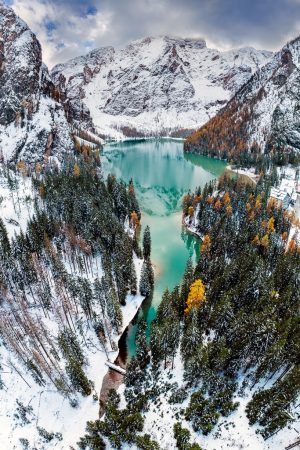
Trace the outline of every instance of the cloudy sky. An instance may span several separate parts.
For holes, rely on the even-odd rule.
[[[132,40],[151,35],[169,34],[185,37],[204,37],[209,45],[224,49],[246,45],[273,50],[279,49],[286,41],[300,34],[300,0],[85,0],[4,0],[5,3],[12,5],[15,11],[25,20],[41,41],[43,48],[44,60],[51,68],[55,63],[64,61],[78,55],[84,54],[94,48],[107,45],[122,46]]]

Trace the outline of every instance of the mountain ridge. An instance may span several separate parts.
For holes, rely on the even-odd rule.
[[[89,111],[97,131],[105,136],[121,138],[128,134],[139,135],[169,135],[183,128],[194,129],[200,124],[205,122],[217,112],[234,94],[239,87],[247,81],[253,72],[271,57],[271,52],[256,50],[250,47],[223,52],[207,48],[206,43],[203,39],[175,38],[168,35],[158,37],[148,37],[137,40],[120,49],[109,47],[96,49],[84,56],[75,58],[54,67],[51,72],[54,83],[76,110],[76,99],[80,98]]]
[[[261,67],[249,80],[246,84],[241,87],[219,114],[190,136],[185,143],[185,151],[202,152],[218,157],[231,158],[237,162],[241,154],[246,156],[242,158],[250,160],[249,154],[259,155],[264,153],[272,155],[277,152],[284,153],[282,162],[287,163],[300,148],[300,120],[298,111],[300,107],[300,95],[298,87],[300,80],[300,36],[284,45],[267,64]]]

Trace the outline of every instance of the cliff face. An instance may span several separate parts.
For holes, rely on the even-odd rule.
[[[72,148],[72,143],[69,126],[63,108],[55,99],[55,89],[46,67],[42,62],[42,53],[40,44],[35,36],[24,22],[16,15],[12,9],[6,6],[0,5],[0,146],[1,156],[4,160],[23,159],[30,161],[41,159],[46,155],[57,155]]]
[[[244,153],[260,154],[265,152],[273,154],[277,151],[288,153],[300,151],[300,37],[283,47],[281,51],[274,55],[271,61],[258,70],[223,109],[220,113],[188,138],[185,143],[185,150],[229,158],[235,158]]]
[[[122,137],[126,134],[137,135],[154,135],[179,134],[184,129],[195,129],[215,115],[260,66],[270,59],[271,53],[248,48],[224,52],[207,48],[205,41],[199,40],[164,37],[150,37],[134,42],[121,50],[108,47],[95,50],[85,56],[74,59],[54,67],[51,73],[55,85],[60,89],[65,103],[69,104],[73,120],[84,121],[89,128],[91,118],[98,133],[113,137]]]

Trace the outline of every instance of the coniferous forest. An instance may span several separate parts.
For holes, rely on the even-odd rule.
[[[200,0],[128,1],[0,0],[0,450],[291,450],[300,446],[300,37],[293,36],[299,25],[300,0],[229,2]],[[151,35],[142,37],[143,30],[150,30]]]
[[[147,339],[145,322],[140,322],[136,338],[137,352],[127,366],[125,395],[128,410],[118,409],[118,398],[114,393],[106,408],[105,425],[101,422],[89,423],[86,436],[81,440],[80,447],[98,449],[94,436],[105,435],[116,448],[121,448],[115,441],[114,422],[120,423],[124,442],[137,443],[135,434],[143,429],[143,420],[153,405],[161,405],[161,397],[165,398],[171,407],[175,405],[174,437],[178,448],[199,449],[199,445],[191,441],[190,431],[182,425],[188,421],[191,428],[202,435],[203,448],[205,448],[205,436],[217,431],[217,424],[232,414],[240,406],[236,398],[247,397],[246,414],[250,423],[266,441],[284,427],[289,426],[299,417],[296,408],[300,392],[300,369],[299,286],[300,247],[291,231],[296,218],[269,197],[270,186],[278,182],[276,172],[261,177],[255,187],[226,175],[183,198],[183,215],[185,224],[195,223],[193,230],[202,236],[201,255],[195,267],[189,259],[181,284],[172,291],[166,291],[159,306],[156,319],[151,326],[151,339]],[[183,379],[181,385],[171,380],[174,374],[174,360],[179,354],[183,364]],[[146,434],[140,448],[159,449],[159,443],[148,442]],[[130,414],[138,414],[137,426],[132,434]]]
[[[5,224],[0,219],[1,299],[2,306],[0,328],[4,344],[13,352],[29,371],[35,381],[43,387],[48,381],[72,402],[76,391],[87,397],[94,388],[85,375],[86,358],[85,354],[90,344],[88,334],[91,330],[97,336],[100,346],[107,351],[116,350],[116,338],[122,329],[123,320],[121,306],[126,304],[126,295],[137,293],[137,276],[132,255],[141,253],[134,237],[136,224],[128,219],[133,215],[138,222],[140,214],[132,183],[128,186],[111,176],[105,182],[95,162],[84,161],[80,156],[75,158],[68,156],[59,169],[56,164],[43,167],[38,163],[34,168],[26,167],[25,163],[18,164],[17,168],[5,167],[2,174],[10,186],[18,209],[18,185],[26,179],[33,184],[32,212],[26,229],[9,240]],[[123,228],[126,217],[128,221],[128,232]]]

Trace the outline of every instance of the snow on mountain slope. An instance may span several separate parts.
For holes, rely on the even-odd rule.
[[[41,46],[36,37],[22,20],[18,18],[12,9],[0,4],[0,151],[1,159],[10,160],[17,158],[32,161],[43,158],[44,154],[51,154],[63,152],[72,147],[69,126],[66,119],[63,107],[53,99],[55,91],[46,67],[42,62]]]
[[[59,89],[63,98],[72,105],[73,110],[77,110],[77,119],[85,120],[86,113],[89,111],[97,131],[103,135],[119,138],[130,136],[175,134],[185,129],[195,129],[215,115],[220,109],[251,76],[256,70],[270,59],[272,54],[266,51],[258,51],[252,48],[245,48],[223,52],[207,48],[204,40],[165,37],[150,37],[136,41],[121,49],[111,47],[101,48],[86,55],[55,66],[51,73],[53,81]],[[80,112],[79,100],[86,106]]]
[[[220,113],[202,128],[189,137],[186,143],[186,149],[192,151],[201,151],[205,148],[214,149],[228,153],[248,149],[252,147],[264,152],[276,148],[285,150],[294,149],[300,149],[300,93],[299,89],[300,79],[300,36],[286,45],[264,66],[257,71]]]

